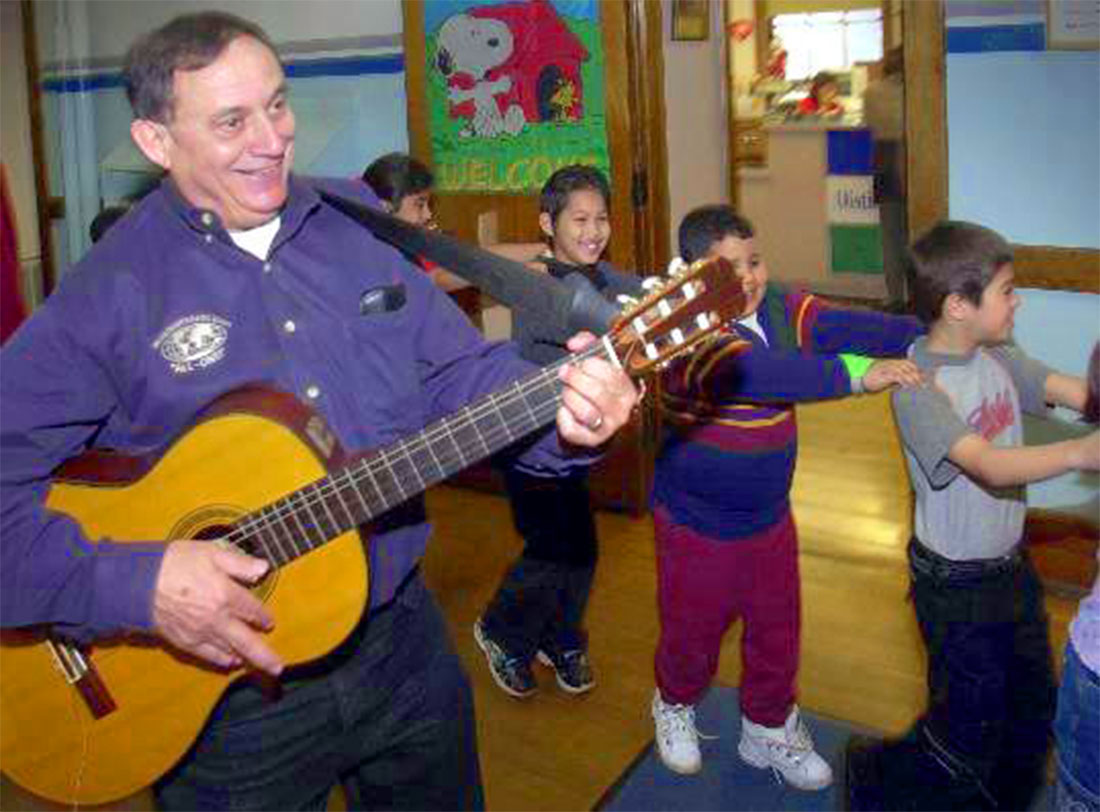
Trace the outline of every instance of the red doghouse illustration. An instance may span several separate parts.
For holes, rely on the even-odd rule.
[[[440,28],[435,66],[447,80],[451,117],[469,119],[460,134],[466,137],[490,137],[519,133],[528,122],[571,121],[583,116],[583,92],[581,68],[589,53],[561,19],[550,0],[533,0],[474,8],[447,18]]]

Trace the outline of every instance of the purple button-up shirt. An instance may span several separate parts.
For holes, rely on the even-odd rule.
[[[190,207],[167,181],[126,215],[67,276],[57,291],[5,346],[0,357],[0,621],[4,627],[49,622],[82,639],[152,626],[152,595],[163,552],[161,538],[138,544],[88,539],[72,518],[43,508],[50,473],[62,462],[92,445],[134,454],[159,449],[186,430],[197,413],[221,394],[256,382],[297,395],[322,414],[348,452],[381,447],[534,369],[516,355],[514,344],[487,344],[454,304],[399,253],[319,200],[314,183],[293,177],[280,225],[266,262],[236,247],[214,214]],[[391,522],[370,537],[371,605],[385,604],[422,555],[430,529],[421,516]],[[591,460],[566,454],[551,430],[523,454],[524,467],[556,471]],[[405,288],[404,303],[393,309],[363,308],[364,293],[394,284]],[[325,181],[325,186],[340,195],[376,202],[358,181]]]

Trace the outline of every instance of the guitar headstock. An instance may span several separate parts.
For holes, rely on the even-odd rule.
[[[632,376],[642,375],[692,348],[726,323],[740,315],[745,308],[745,296],[741,282],[727,259],[709,258],[697,261],[665,279],[643,299],[627,309],[615,324],[609,336],[622,366]]]

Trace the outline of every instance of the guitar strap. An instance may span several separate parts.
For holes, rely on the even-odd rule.
[[[600,336],[608,331],[619,315],[618,308],[591,289],[570,288],[548,275],[534,272],[523,265],[440,233],[415,226],[356,201],[352,201],[318,188],[321,199],[370,231],[377,237],[413,257],[425,257],[463,278],[507,307],[536,310],[541,314],[554,337],[563,343],[578,331],[586,329]]]

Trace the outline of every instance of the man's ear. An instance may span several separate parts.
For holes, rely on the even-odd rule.
[[[540,229],[546,237],[552,240],[554,236],[554,226],[550,214],[546,212],[542,212],[539,216],[539,221]]]
[[[171,170],[171,155],[169,147],[171,136],[166,127],[161,123],[146,119],[135,119],[131,124],[130,130],[132,139],[147,159],[165,170]]]

